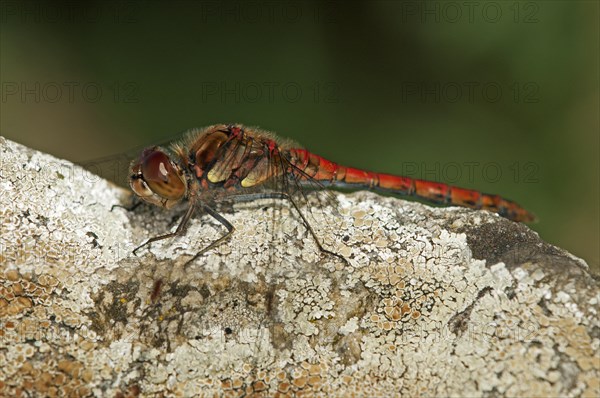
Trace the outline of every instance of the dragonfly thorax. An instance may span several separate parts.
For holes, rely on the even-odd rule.
[[[134,193],[147,202],[167,208],[171,208],[181,200],[187,194],[187,182],[180,167],[170,159],[168,155],[157,147],[153,147],[144,150],[138,160],[132,163],[130,179],[130,186]]]

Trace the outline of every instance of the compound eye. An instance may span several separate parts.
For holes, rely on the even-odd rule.
[[[177,200],[183,197],[186,191],[186,184],[179,172],[178,168],[171,162],[169,158],[164,152],[157,150],[146,150],[142,156],[141,167],[142,178],[152,192],[165,199],[172,200]]]

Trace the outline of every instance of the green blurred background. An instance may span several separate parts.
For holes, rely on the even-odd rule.
[[[439,180],[506,196],[535,212],[541,221],[531,226],[546,240],[571,251],[599,270],[599,7],[597,1],[438,1],[298,2],[254,1],[237,3],[212,1],[139,2],[135,1],[69,2],[61,3],[1,1],[1,135],[68,160],[91,159],[123,151],[134,146],[163,141],[188,128],[232,121],[264,128],[296,140],[314,152],[344,164],[372,170]]]

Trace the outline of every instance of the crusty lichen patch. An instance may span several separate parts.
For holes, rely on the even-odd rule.
[[[141,206],[134,211],[110,210],[113,204],[126,202],[125,193],[69,164],[0,139],[0,216],[0,396],[52,395],[138,396],[255,395],[420,396],[598,396],[600,328],[597,311],[600,294],[597,281],[588,274],[584,263],[538,239],[533,232],[489,213],[452,208],[442,209],[364,193],[339,197],[340,215],[327,208],[309,214],[325,248],[343,256],[346,261],[320,251],[290,206],[261,201],[243,204],[224,214],[236,227],[234,238],[186,266],[187,259],[222,233],[222,227],[208,218],[196,217],[185,237],[159,242],[133,256],[130,251],[145,239],[176,227],[179,212]]]

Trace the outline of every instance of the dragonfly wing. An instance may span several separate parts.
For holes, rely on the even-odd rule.
[[[124,188],[128,188],[129,186],[130,165],[133,158],[128,153],[123,153],[100,158],[78,162],[76,164],[82,167],[96,176],[110,181]]]
[[[301,220],[308,224],[304,226],[314,234],[324,248],[329,247],[334,243],[334,231],[341,231],[340,224],[343,220],[339,211],[340,205],[336,195],[333,191],[328,190],[325,186],[301,170],[295,165],[285,156],[281,156],[281,167],[288,172],[282,174],[279,178],[273,181],[276,185],[274,189],[281,191],[288,195],[289,199],[297,210],[302,213]]]
[[[132,161],[139,158],[144,149],[151,147],[158,147],[166,149],[170,148],[170,143],[181,137],[184,133],[180,132],[167,139],[159,141],[158,145],[155,141],[146,145],[138,145],[124,151],[114,154],[97,158],[74,162],[78,165],[89,171],[95,175],[108,180],[124,188],[129,188],[129,179],[131,172],[131,167]]]

